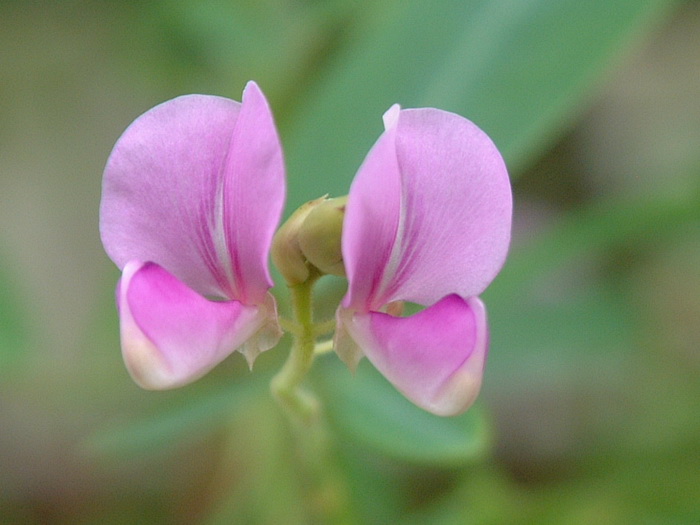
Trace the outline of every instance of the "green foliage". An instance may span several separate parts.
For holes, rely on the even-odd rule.
[[[366,152],[381,131],[381,114],[397,101],[405,107],[435,106],[469,117],[490,134],[505,156],[511,170],[521,167],[575,116],[585,95],[633,36],[664,12],[671,2],[663,0],[599,0],[584,2],[573,0],[503,0],[479,1],[450,0],[439,2],[370,2],[325,69],[297,102],[290,121],[284,123],[290,181],[290,203],[294,209],[307,197],[309,188],[342,196]]]
[[[662,304],[683,306],[659,315],[645,267],[667,256],[659,247],[681,237],[697,245],[700,204],[697,182],[686,192],[653,191],[639,198],[590,192],[585,203],[553,214],[545,227],[521,233],[503,272],[484,296],[489,309],[492,342],[482,401],[461,417],[438,418],[416,408],[393,389],[365,360],[354,377],[332,354],[317,360],[308,384],[319,394],[335,445],[328,458],[346,486],[359,523],[696,523],[698,494],[697,347],[683,353],[667,335],[692,315],[698,280],[690,263]],[[111,13],[121,11],[117,27],[100,45],[107,46],[124,71],[103,75],[111,81],[128,72],[122,86],[149,86],[135,105],[143,108],[183,92],[198,91],[238,98],[245,81],[255,78],[269,96],[282,133],[289,175],[288,211],[321,194],[346,195],[354,173],[381,130],[381,114],[396,101],[406,107],[433,106],[463,114],[488,132],[504,153],[514,180],[579,116],[612,66],[678,3],[670,0],[387,0],[373,1],[313,0],[217,1],[159,0],[151,3],[125,2],[102,8]],[[29,319],[19,269],[0,263],[0,396],[22,421],[45,420],[48,413],[97,412],[75,420],[76,429],[58,443],[74,442],[80,460],[43,461],[57,436],[31,436],[24,451],[12,428],[3,430],[2,446],[18,447],[21,459],[37,456],[50,474],[29,483],[14,472],[40,472],[6,462],[0,486],[0,520],[87,522],[76,500],[95,500],[94,521],[186,521],[220,523],[308,523],[309,508],[339,496],[332,492],[297,507],[309,483],[293,433],[270,400],[268,386],[275,358],[262,354],[252,375],[233,377],[225,388],[207,378],[156,409],[123,402],[130,397],[117,378],[100,378],[99,352],[119,353],[113,304],[96,315],[102,325],[92,333],[103,335],[107,325],[115,340],[64,352],[52,382],[39,391],[35,386],[54,366],[52,349],[31,349],[45,371],[23,385],[8,373],[34,340],[51,340],[44,334],[31,334]],[[167,484],[142,499],[138,480],[122,481],[117,474],[86,474],[90,469],[149,461],[168,465],[168,472],[189,472],[177,452],[209,435],[225,438],[205,450],[187,449],[192,464],[221,452],[218,470],[199,483],[200,511],[176,520],[165,511],[182,512],[185,506]],[[79,13],[87,6],[98,13],[98,3],[69,2],[69,18],[50,16],[62,7],[44,5],[52,22],[40,28],[68,27],[56,48],[62,53],[81,32]],[[330,318],[345,285],[338,278],[319,282],[321,318]],[[52,476],[64,480],[64,461],[77,486],[65,493],[51,485]],[[517,422],[485,410],[499,403],[521,416]],[[562,427],[539,399],[565,407]],[[38,398],[54,384],[66,389],[48,403]],[[35,70],[55,72],[63,66],[53,59]],[[91,67],[84,67],[86,87],[95,80]],[[26,29],[29,35],[39,11],[31,11]],[[24,508],[25,501],[42,508],[36,516]],[[109,133],[130,119],[120,114]],[[106,391],[84,402],[98,384]],[[675,175],[670,171],[651,175],[662,181]],[[0,461],[11,457],[15,449],[0,450]],[[283,283],[275,289],[285,311]],[[85,104],[111,99],[101,92]],[[162,506],[138,513],[152,500]],[[42,92],[24,103],[31,108]],[[87,486],[99,478],[106,487]],[[671,259],[667,274],[678,273]]]
[[[107,424],[91,433],[81,445],[82,452],[91,456],[118,459],[122,460],[131,457],[168,452],[174,445],[206,434],[214,429],[219,429],[253,399],[260,396],[265,381],[256,381],[233,382],[224,388],[201,390],[196,390],[189,400],[174,407],[162,407],[145,419],[113,422]]]
[[[444,467],[462,465],[474,462],[486,452],[489,434],[487,421],[477,407],[463,415],[451,418],[442,418],[428,413],[409,402],[399,393],[367,362],[362,362],[354,377],[341,362],[332,356],[316,364],[315,378],[326,404],[326,411],[340,439],[352,442],[360,442],[377,453],[416,464],[437,465]]]

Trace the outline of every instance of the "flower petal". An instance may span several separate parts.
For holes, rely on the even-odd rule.
[[[343,327],[377,369],[400,391],[416,405],[435,414],[446,416],[461,413],[471,406],[479,393],[488,347],[488,333],[485,307],[478,298],[463,299],[456,295],[450,295],[429,308],[410,317],[403,318],[377,312],[351,315],[347,310],[339,316],[343,321]]]
[[[395,146],[396,130],[394,125],[381,135],[366,158],[351,186],[345,209],[342,237],[342,251],[349,287],[342,305],[361,312],[367,312],[373,307],[378,309],[383,305],[378,301],[372,301],[380,292],[383,275],[389,262],[399,226],[399,221],[401,210],[401,181]],[[389,122],[398,110],[398,106],[394,106],[386,114]]]
[[[489,137],[471,122],[455,114],[435,109],[408,109],[397,113],[393,107],[386,119],[387,129],[367,156],[352,185],[346,210],[343,238],[343,253],[349,280],[349,292],[343,305],[357,310],[376,309],[391,301],[406,300],[429,305],[452,292],[466,298],[480,294],[497,274],[505,260],[510,239],[512,204],[510,183],[502,157]]]
[[[262,307],[244,305],[237,301],[216,302],[207,300],[189,288],[157,264],[130,261],[125,266],[118,290],[118,299],[121,327],[122,353],[128,369],[136,383],[146,389],[169,389],[186,384],[202,376],[236,349],[240,349],[248,340],[262,341],[268,349],[279,340],[280,332],[270,331],[270,319],[274,319],[275,314]]]
[[[156,106],[134,121],[117,142],[105,168],[100,216],[100,230],[105,249],[114,262],[121,268],[131,259],[153,261],[167,269],[200,294],[259,301],[270,286],[267,263],[272,231],[279,220],[284,200],[284,172],[281,149],[269,109],[256,85],[251,83],[246,90],[243,104],[221,97],[198,95],[183,96]],[[231,229],[250,230],[258,236],[236,239],[230,233]],[[261,200],[262,192],[267,192],[264,206]],[[239,281],[248,278],[244,285]]]
[[[229,153],[225,163],[224,200],[224,230],[232,260],[232,269],[238,288],[237,298],[249,304],[259,304],[265,300],[266,293],[273,283],[269,272],[268,261],[273,236],[280,221],[285,199],[285,170],[282,149],[270,108],[263,94],[255,83],[250,82],[244,91],[242,107],[233,134]]]

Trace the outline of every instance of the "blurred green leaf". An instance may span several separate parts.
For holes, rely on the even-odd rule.
[[[447,0],[440,2],[369,2],[355,25],[342,35],[343,45],[316,78],[316,82],[296,103],[298,111],[282,124],[290,176],[290,205],[294,208],[315,194],[347,194],[348,184],[368,150],[381,132],[381,114],[397,101],[406,107],[432,106],[457,112],[471,119],[490,134],[505,155],[512,171],[520,166],[550,140],[574,114],[587,93],[604,70],[632,40],[674,4],[668,0],[470,0]]]
[[[624,366],[621,351],[631,352],[636,350],[633,312],[623,299],[608,288],[589,285],[584,288],[571,290],[562,297],[519,296],[509,303],[493,308],[489,319],[491,339],[491,350],[486,371],[486,386],[494,391],[535,384],[586,381],[593,376],[610,375],[617,367]],[[498,382],[490,382],[489,377],[498,378]]]
[[[208,516],[197,522],[209,525],[228,525],[233,523],[298,525],[312,523],[303,493],[299,489],[300,469],[298,453],[294,448],[295,442],[291,439],[280,409],[269,396],[261,395],[241,408],[235,420],[230,422],[217,468],[219,484],[212,492],[221,495],[208,510]]]
[[[473,461],[486,451],[489,443],[488,423],[478,408],[472,408],[465,415],[449,418],[435,416],[415,406],[399,393],[364,359],[354,377],[334,355],[324,359],[319,359],[314,371],[315,380],[323,396],[328,417],[339,433],[364,444],[388,456],[418,464],[453,466]]]
[[[0,251],[0,374],[6,373],[12,365],[16,364],[28,347],[29,335],[29,329],[23,305],[9,266],[3,264],[4,259]]]
[[[246,81],[254,80],[260,84],[273,104],[276,117],[283,115],[290,105],[288,101],[305,90],[308,76],[316,73],[337,38],[337,28],[347,21],[361,6],[360,0],[335,0],[319,2],[304,2],[284,0],[268,0],[261,2],[206,0],[195,2],[188,0],[160,0],[142,4],[134,13],[131,33],[145,40],[135,42],[134,49],[139,53],[131,59],[140,60],[153,76],[154,63],[166,89],[174,94],[182,91],[216,93],[239,100]]]
[[[700,185],[695,190],[680,194],[658,194],[625,200],[596,201],[588,206],[575,210],[556,221],[553,227],[514,249],[504,269],[484,295],[490,300],[505,300],[522,291],[523,287],[538,277],[549,275],[568,261],[585,259],[602,255],[616,249],[623,249],[648,243],[651,247],[688,224],[700,221]]]
[[[182,404],[174,408],[169,407],[152,415],[145,419],[122,422],[112,422],[97,430],[82,443],[82,449],[86,454],[119,458],[165,451],[171,446],[184,440],[201,434],[225,423],[242,407],[249,403],[255,395],[262,395],[260,386],[266,386],[267,382],[250,380],[230,384],[223,388],[214,389],[207,392],[196,392]]]
[[[596,280],[587,278],[597,274],[604,265],[630,264],[638,250],[653,247],[700,220],[700,192],[683,194],[656,195],[626,200],[599,202],[571,212],[556,222],[553,227],[525,244],[515,248],[503,271],[483,295],[490,308],[491,352],[487,369],[488,375],[517,378],[518,383],[538,381],[544,376],[556,380],[579,375],[582,367],[594,374],[603,366],[611,371],[610,364],[620,361],[620,350],[634,351],[639,345],[635,340],[638,318],[625,297],[607,283],[590,284]]]

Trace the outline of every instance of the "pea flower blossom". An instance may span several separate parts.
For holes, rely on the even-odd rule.
[[[458,115],[435,109],[401,109],[395,105],[384,115],[385,131],[369,153],[352,183],[346,208],[342,239],[343,258],[350,287],[337,313],[336,352],[352,368],[363,355],[410,400],[428,411],[445,416],[462,412],[471,405],[479,391],[488,345],[486,309],[478,297],[503,266],[509,245],[512,209],[510,184],[504,162],[491,140],[474,124]],[[392,316],[392,303],[409,301],[430,307],[410,317]]]
[[[123,272],[117,291],[123,357],[131,375],[140,386],[151,389],[173,388],[196,380],[238,348],[251,362],[258,353],[274,346],[280,338],[274,299],[268,291],[272,284],[267,261],[273,235],[280,219],[285,197],[285,171],[281,147],[269,106],[258,86],[251,82],[244,92],[242,103],[215,96],[193,95],[179,97],[155,107],[134,121],[116,143],[105,168],[100,216],[101,237],[107,253]]]
[[[250,82],[240,103],[218,97],[199,95],[183,96],[157,106],[138,118],[118,140],[105,168],[100,229],[106,252],[123,272],[117,291],[123,356],[134,381],[147,389],[173,388],[197,379],[237,349],[252,362],[257,354],[276,345],[281,335],[268,265],[273,236],[281,217],[285,193],[285,175],[282,151],[270,109],[257,85]],[[396,104],[384,116],[385,129],[359,169],[349,191],[339,239],[340,266],[348,281],[348,290],[336,313],[335,351],[352,370],[364,355],[411,402],[438,415],[454,415],[471,406],[480,388],[489,340],[485,307],[479,297],[503,265],[509,245],[512,207],[510,184],[504,162],[491,140],[473,123],[452,113],[430,108],[401,110]],[[402,318],[400,305],[406,300],[426,307],[415,315]]]

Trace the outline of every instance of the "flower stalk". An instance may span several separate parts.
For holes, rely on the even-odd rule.
[[[328,430],[321,416],[321,404],[314,394],[302,387],[302,383],[312,364],[317,352],[316,337],[328,331],[328,322],[315,325],[313,318],[313,286],[323,274],[312,268],[306,281],[289,286],[296,330],[292,332],[293,342],[289,355],[284,365],[271,382],[271,391],[291,422],[295,430],[302,467],[311,481],[307,489],[307,505],[316,522],[343,525],[352,523],[347,486],[334,461]]]
[[[289,286],[295,323],[299,330],[292,333],[293,343],[287,360],[276,376],[272,379],[271,386],[272,393],[294,422],[303,426],[307,426],[313,423],[319,416],[320,404],[314,395],[300,386],[302,382],[310,369],[315,355],[315,344],[316,332],[313,320],[313,307],[312,294],[313,286],[320,276],[319,272],[312,272],[305,282]]]

